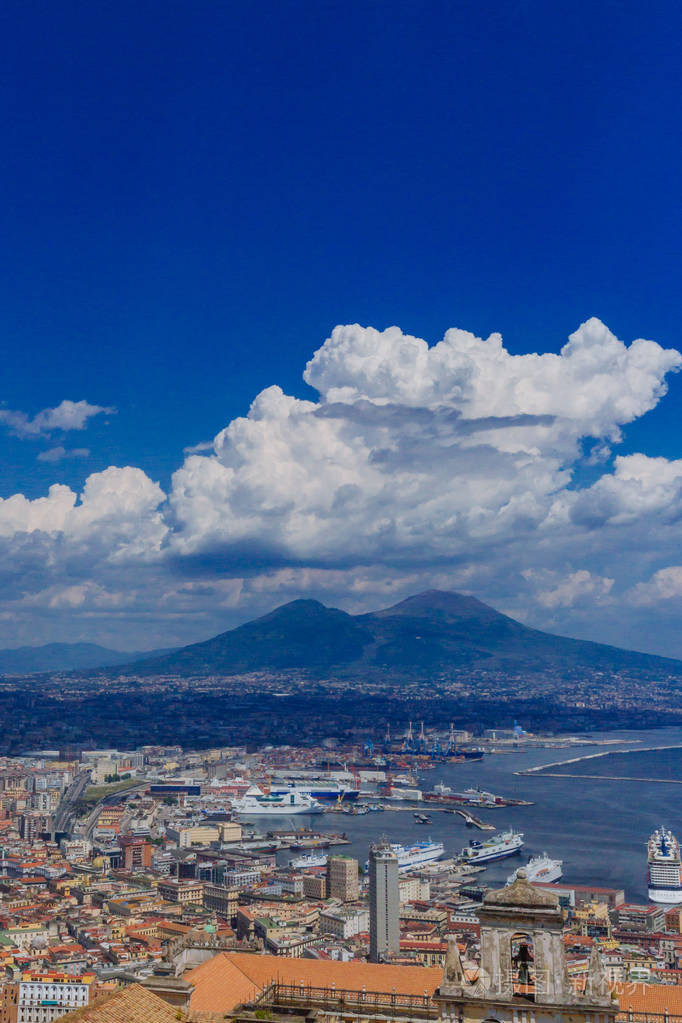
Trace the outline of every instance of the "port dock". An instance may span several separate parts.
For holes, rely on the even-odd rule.
[[[466,824],[478,828],[479,830],[494,831],[496,830],[495,826],[489,823],[482,821],[467,810],[460,808],[456,808],[443,811],[459,815],[465,820]]]

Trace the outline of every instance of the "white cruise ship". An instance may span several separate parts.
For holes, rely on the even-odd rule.
[[[460,855],[463,860],[470,864],[480,864],[509,857],[517,852],[524,845],[523,834],[510,830],[494,835],[482,842],[475,840],[471,840],[468,846],[463,849]]]
[[[679,843],[673,834],[662,825],[650,838],[648,844],[648,896],[651,901],[667,904],[682,904],[682,868]]]
[[[398,871],[410,870],[439,859],[444,854],[444,846],[442,842],[430,841],[419,842],[411,846],[405,846],[398,844],[390,844],[398,859]],[[369,871],[369,860],[365,865],[365,869]]]
[[[258,786],[252,786],[243,797],[232,801],[232,810],[240,816],[288,816],[304,814],[318,814],[323,812],[323,806],[306,793],[291,790],[281,793],[265,795]]]
[[[531,858],[525,868],[527,880],[531,883],[551,883],[561,878],[563,871],[563,864],[561,860],[554,859],[545,853]],[[518,869],[507,878],[507,884],[511,884],[517,879]]]

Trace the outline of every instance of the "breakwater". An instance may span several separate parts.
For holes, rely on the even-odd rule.
[[[614,781],[639,782],[671,784],[682,784],[682,778],[664,778],[652,776],[638,776],[607,774],[597,774],[556,770],[587,761],[596,760],[607,757],[627,756],[638,753],[649,753],[670,750],[682,749],[682,744],[671,745],[651,746],[643,747],[639,746],[633,749],[611,750],[579,756],[560,761],[556,761],[545,765],[538,765],[518,770],[513,773],[519,776],[534,776],[568,778]]]

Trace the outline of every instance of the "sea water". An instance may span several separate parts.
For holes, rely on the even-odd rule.
[[[682,842],[682,784],[648,781],[619,780],[616,776],[682,780],[682,749],[641,751],[641,747],[682,745],[682,728],[666,728],[639,732],[595,733],[597,740],[618,739],[616,747],[596,745],[561,750],[537,749],[485,756],[483,760],[451,764],[440,763],[419,775],[419,787],[426,792],[440,781],[457,791],[476,786],[499,795],[532,801],[532,806],[488,809],[472,808],[474,815],[502,830],[512,827],[524,833],[526,843],[519,855],[489,864],[479,882],[492,886],[503,883],[508,875],[531,856],[544,852],[563,861],[563,882],[625,889],[627,901],[646,902],[647,840],[655,828],[665,823]],[[366,862],[369,844],[382,836],[405,845],[430,838],[444,842],[446,856],[456,855],[471,839],[484,839],[493,833],[468,827],[461,817],[425,808],[433,824],[417,825],[410,810],[388,811],[357,816],[335,814],[296,819],[296,826],[307,825],[321,831],[344,831],[351,843],[337,850]],[[516,774],[526,768],[613,749],[634,751],[574,763],[550,770],[580,774],[581,778]],[[607,775],[604,779],[583,777],[591,774]]]

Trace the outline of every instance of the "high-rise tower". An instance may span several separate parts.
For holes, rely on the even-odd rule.
[[[370,939],[370,961],[378,962],[398,954],[400,937],[399,916],[399,884],[398,857],[387,840],[370,847],[369,864]]]

